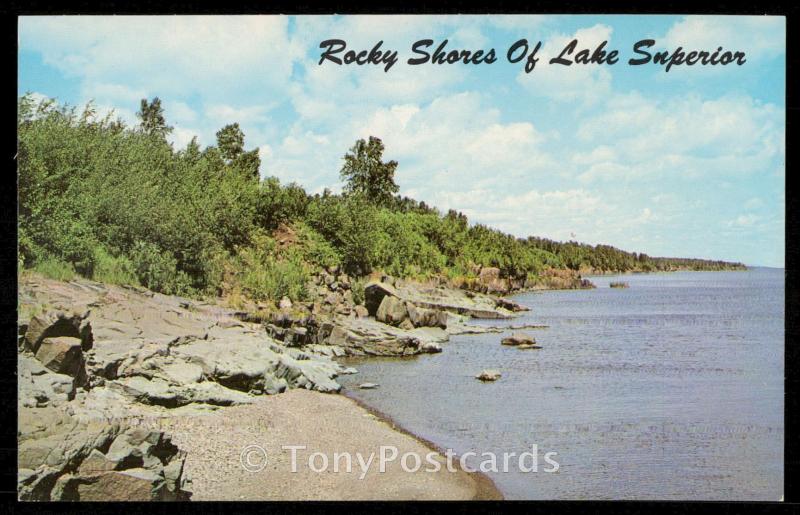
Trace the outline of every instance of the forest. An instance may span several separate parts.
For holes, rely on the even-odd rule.
[[[481,267],[498,267],[502,277],[535,279],[548,269],[571,269],[581,273],[606,272],[744,269],[741,263],[649,256],[608,246],[556,241],[535,237],[519,238],[481,224],[471,224],[464,214],[451,210],[446,213],[400,194],[394,175],[399,163],[383,160],[384,144],[377,136],[356,141],[341,163],[342,193],[309,194],[297,183],[282,184],[276,177],[260,178],[258,150],[245,148],[245,135],[235,122],[216,132],[216,145],[201,148],[195,137],[185,148],[175,148],[167,139],[171,131],[159,98],[141,100],[137,125],[129,126],[111,115],[99,116],[91,103],[81,109],[26,95],[18,99],[18,266],[63,280],[78,275],[107,283],[139,285],[159,292],[192,296],[237,296],[257,300],[306,298],[308,280],[322,268],[336,267],[357,278],[379,271],[393,276],[420,280],[437,279],[467,285]]]

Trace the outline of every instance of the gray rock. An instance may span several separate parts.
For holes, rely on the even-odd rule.
[[[370,316],[375,316],[385,296],[399,297],[398,296],[396,289],[389,284],[382,282],[376,282],[374,281],[367,284],[364,291],[365,306]]]
[[[423,308],[415,306],[413,303],[409,302],[406,305],[408,312],[409,318],[414,327],[439,327],[443,329],[447,327],[447,316],[446,312],[433,309]]]
[[[535,338],[525,333],[516,332],[511,335],[502,339],[501,342],[504,345],[516,346],[525,344],[530,345],[535,345],[536,343]]]
[[[502,375],[500,372],[494,369],[485,369],[479,374],[475,376],[478,379],[485,382],[490,382],[498,380]]]
[[[81,342],[83,350],[90,350],[93,342],[91,325],[87,322],[88,313],[70,313],[63,311],[51,311],[46,313],[32,317],[28,323],[24,339],[26,349],[36,353],[40,345],[45,338],[67,337],[78,338]]]
[[[19,427],[19,469],[25,472],[18,474],[18,495],[21,500],[98,500],[187,500],[190,494],[184,489],[188,481],[183,472],[185,454],[172,443],[170,436],[161,431],[152,431],[99,420],[82,421],[55,407],[21,411]]]
[[[55,373],[43,366],[39,361],[27,354],[19,354],[17,363],[18,377],[18,402],[20,406],[29,408],[61,405],[71,400],[75,397],[77,389],[77,378],[62,374]]]
[[[376,388],[380,385],[376,383],[365,382],[367,383],[361,383],[359,386],[360,389],[374,389]]]
[[[83,373],[84,361],[80,338],[61,336],[63,337],[51,337],[43,338],[35,354],[37,359],[47,368],[59,374],[65,374],[75,378]]]
[[[391,325],[399,326],[408,316],[408,312],[405,303],[397,297],[385,295],[376,313],[376,319],[381,322]]]

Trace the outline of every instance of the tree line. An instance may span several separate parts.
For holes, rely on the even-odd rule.
[[[531,237],[521,239],[481,224],[470,224],[465,214],[451,210],[445,213],[416,200],[399,195],[394,175],[399,163],[383,160],[384,143],[377,137],[358,140],[344,157],[340,173],[344,186],[341,195],[326,190],[313,196],[296,183],[283,184],[275,177],[260,178],[258,149],[246,150],[244,131],[234,122],[216,132],[216,144],[201,148],[196,138],[178,150],[166,140],[172,129],[166,122],[160,99],[142,100],[138,114],[139,123],[131,127],[110,115],[99,117],[90,103],[81,110],[49,100],[37,102],[28,94],[18,101],[18,254],[21,267],[35,269],[52,277],[68,278],[76,274],[104,282],[141,285],[160,292],[192,296],[229,295],[256,299],[307,298],[309,278],[323,267],[337,267],[354,276],[363,276],[377,270],[400,277],[423,279],[439,277],[455,280],[474,278],[480,266],[498,267],[504,277],[535,278],[548,268],[591,269],[609,271],[736,268],[743,265],[713,261],[654,258],[601,245],[596,246]],[[277,233],[292,241],[286,246]]]

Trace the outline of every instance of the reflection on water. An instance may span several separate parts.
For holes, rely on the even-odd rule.
[[[784,272],[776,269],[754,269],[747,272],[683,273],[623,276],[629,289],[610,289],[607,284],[619,277],[592,277],[599,289],[521,294],[515,299],[533,309],[512,323],[544,323],[551,328],[530,331],[544,349],[527,351],[500,345],[501,334],[453,337],[440,354],[404,359],[376,359],[353,361],[360,374],[339,378],[351,394],[391,416],[409,430],[455,452],[523,452],[536,443],[541,451],[557,451],[558,473],[489,473],[508,499],[731,499],[778,500],[783,494]],[[504,376],[497,382],[484,384],[473,377],[484,368],[498,368]],[[381,384],[378,390],[358,390],[355,385],[367,381]]]

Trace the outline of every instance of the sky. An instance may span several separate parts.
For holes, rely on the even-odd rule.
[[[20,17],[18,92],[80,106],[92,99],[100,114],[110,110],[132,125],[141,98],[160,97],[173,132],[169,139],[178,150],[196,136],[202,145],[215,145],[215,132],[228,123],[239,122],[245,134],[245,148],[259,148],[262,177],[277,176],[282,183],[297,182],[310,192],[339,191],[342,157],[357,139],[376,135],[386,144],[385,158],[399,161],[395,177],[401,193],[442,209],[459,209],[474,223],[483,223],[522,237],[532,235],[597,244],[602,243],[655,256],[695,257],[739,261],[752,265],[783,267],[785,208],[785,18],[724,16],[506,16],[78,16]],[[747,62],[740,66],[675,66],[667,73],[661,65],[627,66],[635,41],[655,39],[653,50],[744,50]],[[382,49],[398,51],[398,62],[386,73],[383,66],[320,64],[321,40],[345,39],[348,50],[368,50],[383,40]],[[496,51],[494,64],[407,64],[413,43],[420,39],[447,40],[447,50]],[[603,41],[621,54],[617,65],[548,65],[572,38],[591,51]],[[533,46],[541,40],[540,59],[531,73],[505,59],[508,48],[523,37]]]

